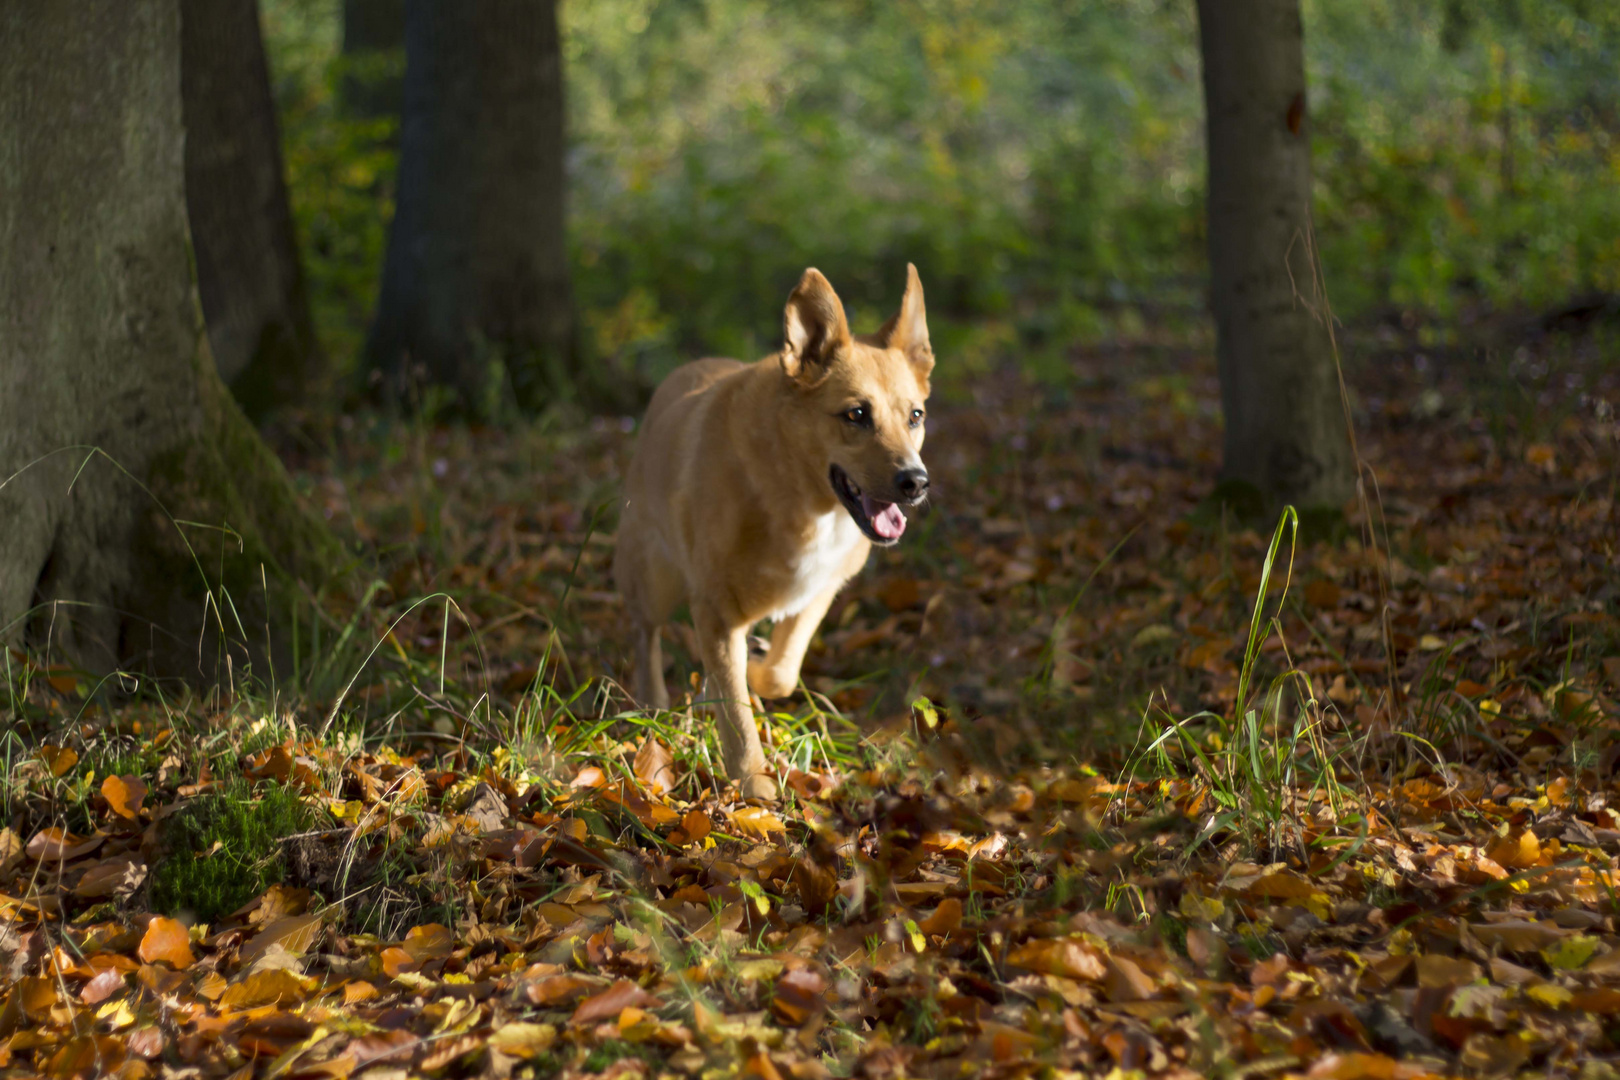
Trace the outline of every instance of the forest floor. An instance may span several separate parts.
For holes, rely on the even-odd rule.
[[[1500,360],[1427,349],[1388,330],[1351,371],[1368,500],[1339,534],[1313,538],[1241,524],[1209,504],[1219,455],[1218,394],[1206,340],[1171,335],[1078,355],[1060,386],[1005,371],[941,379],[925,453],[938,493],[896,550],[879,552],[831,610],[794,700],[772,703],[762,729],[785,794],[777,806],[740,803],[717,770],[686,629],[668,631],[677,708],[658,716],[632,711],[616,682],[628,676],[621,611],[609,577],[613,492],[633,441],[629,421],[548,422],[507,430],[341,418],[326,439],[286,446],[297,479],[338,529],[371,547],[374,586],[270,629],[296,641],[297,666],[202,698],[159,685],[129,695],[11,651],[0,861],[0,1075],[145,1077],[868,1076],[1616,1076],[1620,1060],[1620,583],[1617,579],[1620,373],[1597,334],[1527,336]]]

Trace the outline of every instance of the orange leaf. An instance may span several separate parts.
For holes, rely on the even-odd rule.
[[[601,768],[594,765],[588,765],[581,769],[570,785],[577,788],[598,788],[606,785],[607,779]]]
[[[65,775],[79,761],[79,754],[70,748],[60,747],[50,744],[44,744],[39,751],[39,755],[46,764],[54,778],[59,778]]]
[[[942,935],[951,933],[961,925],[963,914],[963,907],[960,900],[953,898],[946,898],[936,907],[935,911],[920,923],[918,927],[924,935]]]
[[[143,962],[151,964],[166,963],[176,970],[184,970],[196,962],[190,947],[189,934],[185,926],[175,920],[157,915],[150,921],[138,948],[138,955]]]
[[[582,978],[572,975],[560,974],[529,982],[525,988],[525,995],[530,1002],[537,1005],[546,1006],[554,1005],[580,996],[593,985]]]
[[[1487,848],[1486,856],[1502,867],[1512,870],[1526,869],[1537,865],[1541,858],[1541,852],[1539,840],[1534,833],[1528,830],[1523,830],[1517,834],[1495,839]]]
[[[571,1023],[581,1025],[616,1018],[625,1008],[632,1007],[652,1009],[662,1005],[660,999],[644,991],[633,980],[621,979],[605,990],[582,1001],[571,1018]]]
[[[144,782],[136,776],[118,776],[108,775],[101,784],[101,793],[115,813],[125,818],[133,820],[137,817],[142,802],[147,792],[147,788]]]
[[[369,1000],[379,996],[379,992],[373,984],[367,981],[361,980],[344,985],[344,1005],[353,1005]]]
[[[378,956],[379,961],[384,973],[391,977],[396,977],[405,971],[414,971],[418,965],[407,951],[396,946],[383,949]]]
[[[678,844],[700,843],[712,830],[712,823],[707,813],[693,808],[684,815],[677,830],[671,834],[671,840]]]
[[[416,926],[410,930],[402,944],[402,949],[415,961],[422,963],[449,956],[454,948],[454,935],[450,929],[435,923]]]

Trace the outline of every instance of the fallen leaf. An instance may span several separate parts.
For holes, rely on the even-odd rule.
[[[771,1004],[772,1011],[782,1022],[800,1026],[822,1011],[825,1006],[826,980],[819,974],[807,967],[785,973],[777,983]]]
[[[499,1027],[490,1037],[489,1044],[491,1048],[509,1056],[525,1059],[531,1059],[547,1053],[556,1042],[558,1035],[557,1029],[551,1024],[522,1022],[510,1022]]]
[[[139,945],[137,954],[143,962],[151,964],[165,963],[175,970],[183,970],[190,967],[195,961],[190,945],[189,933],[185,926],[175,920],[157,915],[151,919]]]
[[[633,980],[621,979],[606,990],[587,998],[578,1005],[569,1022],[577,1026],[616,1018],[627,1007],[655,1009],[662,1005],[660,999],[644,991]]]
[[[248,1009],[267,1005],[300,1003],[308,997],[309,989],[305,980],[285,969],[273,968],[254,973],[227,988],[219,1002],[220,1008],[235,1009]]]
[[[455,946],[455,937],[451,929],[439,924],[431,923],[413,927],[407,934],[401,946],[410,957],[419,964],[449,956]]]
[[[1095,948],[1073,938],[1032,940],[1014,950],[1007,957],[1007,964],[1034,972],[1101,982],[1108,973],[1102,957]]]
[[[132,775],[120,776],[109,775],[102,781],[101,792],[115,814],[134,821],[138,816],[139,810],[147,792],[146,784],[138,777]]]
[[[674,772],[674,759],[668,747],[650,733],[643,742],[634,759],[633,768],[635,775],[649,789],[655,793],[667,792],[673,788],[677,779]]]
[[[730,813],[728,817],[734,828],[744,836],[766,839],[773,835],[785,835],[787,830],[785,824],[771,811],[762,807],[747,806]]]

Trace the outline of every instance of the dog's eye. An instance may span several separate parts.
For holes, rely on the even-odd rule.
[[[919,408],[914,408],[910,415],[910,427],[916,427],[921,424],[924,418],[924,414],[923,410]]]
[[[856,406],[847,410],[844,414],[844,418],[851,423],[863,426],[867,424],[869,419],[869,414],[866,406]]]

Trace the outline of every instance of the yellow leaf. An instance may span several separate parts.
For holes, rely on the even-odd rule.
[[[729,814],[730,821],[737,830],[746,836],[767,838],[773,834],[786,834],[786,825],[771,811],[762,807],[744,807]]]
[[[558,1034],[556,1027],[550,1024],[522,1022],[505,1023],[490,1036],[489,1047],[509,1056],[529,1059],[545,1054],[556,1042]]]
[[[1566,970],[1576,970],[1584,967],[1596,952],[1600,943],[1597,938],[1589,935],[1572,935],[1541,951],[1542,956],[1551,967]]]
[[[300,1003],[307,997],[309,989],[305,980],[282,968],[269,968],[255,973],[228,988],[220,998],[219,1006],[226,1009],[247,1009],[267,1005]]]
[[[1573,996],[1572,991],[1553,983],[1540,983],[1529,988],[1526,992],[1528,996],[1544,1005],[1554,1008],[1558,1008],[1572,1000]]]

